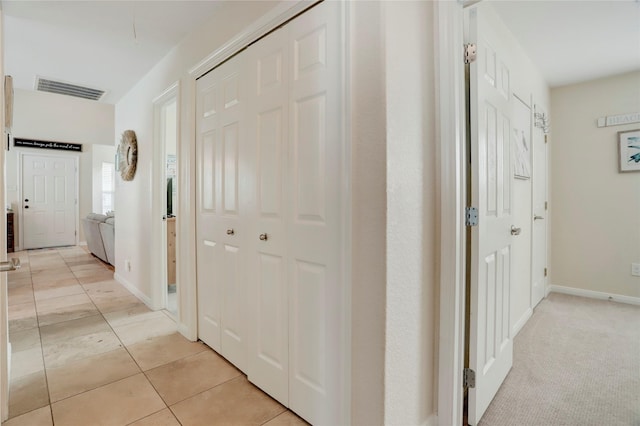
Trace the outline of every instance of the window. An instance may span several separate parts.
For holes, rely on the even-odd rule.
[[[102,181],[101,185],[102,191],[102,213],[105,214],[110,211],[113,211],[115,207],[114,205],[115,173],[115,167],[114,163],[102,162]]]

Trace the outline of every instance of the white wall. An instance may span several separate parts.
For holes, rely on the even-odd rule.
[[[68,153],[79,158],[79,217],[82,218],[93,210],[93,145],[114,145],[114,105],[107,104],[66,96],[40,92],[16,89],[14,100],[14,117],[12,129],[12,137],[19,138],[78,143],[83,145],[83,153]],[[6,202],[18,213],[20,206],[20,182],[17,149],[12,148],[6,155]],[[60,154],[60,151],[55,151],[24,148],[22,152],[45,154]],[[79,224],[79,241],[84,242],[84,235],[81,224]],[[19,235],[21,224],[16,214],[16,235]]]
[[[384,5],[385,49],[387,137],[387,249],[385,385],[385,424],[424,424],[433,420],[434,405],[436,319],[435,202],[435,126],[433,36],[433,6],[431,2],[389,2]]]
[[[352,166],[352,198],[351,203],[352,219],[352,264],[351,361],[352,425],[384,425],[385,332],[386,312],[386,215],[387,208],[386,155],[387,139],[386,135],[385,78],[384,59],[385,55],[384,36],[382,23],[384,18],[381,2],[351,2],[351,9],[351,120]]]
[[[640,262],[640,172],[619,173],[617,132],[640,128],[639,123],[597,129],[596,122],[599,117],[640,111],[640,71],[578,84],[555,88],[551,92],[551,183],[552,193],[550,203],[552,221],[550,279],[553,285],[640,298],[640,277],[631,277],[631,262]]]

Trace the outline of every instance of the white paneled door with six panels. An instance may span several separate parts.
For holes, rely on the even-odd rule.
[[[199,315],[198,332],[201,339],[242,370],[246,370],[247,350],[247,311],[246,304],[248,207],[241,183],[249,177],[242,168],[246,166],[247,144],[245,122],[244,56],[238,55],[214,70],[198,81],[198,108],[197,162],[198,186],[197,209],[197,232],[198,248],[197,252],[198,308]]]
[[[519,232],[515,226],[512,207],[511,130],[513,103],[511,84],[511,70],[503,39],[497,33],[484,14],[481,6],[468,11],[467,18],[469,42],[477,45],[477,60],[470,65],[471,145],[472,202],[478,211],[478,225],[472,228],[471,285],[469,367],[475,371],[476,376],[475,387],[469,389],[469,424],[477,425],[511,368],[513,357],[513,342],[510,323],[510,309],[512,265],[512,242]]]
[[[23,249],[28,249],[74,245],[76,241],[76,204],[77,200],[76,189],[76,157],[71,157],[23,154],[22,159],[22,208],[24,224],[23,229],[24,244]]]
[[[251,381],[313,424],[343,424],[343,362],[342,287],[343,261],[342,226],[344,216],[341,186],[343,169],[341,67],[339,5],[325,2],[311,9],[199,79],[197,113],[198,197],[197,208],[199,336],[246,373]]]

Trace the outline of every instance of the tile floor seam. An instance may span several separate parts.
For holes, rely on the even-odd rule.
[[[33,289],[34,304],[36,316],[38,327],[38,334],[42,359],[43,370],[45,379],[45,386],[47,394],[48,405],[50,408],[50,413],[52,424],[54,424],[53,417],[53,411],[51,407],[51,392],[49,386],[49,380],[47,372],[47,367],[45,361],[44,346],[42,340],[42,335],[40,327],[40,319],[38,313],[37,307],[37,303],[35,300],[35,289]],[[31,280],[33,286],[33,277],[30,267]],[[31,266],[31,260],[29,255],[27,251],[27,255],[29,259],[29,263]]]
[[[169,410],[180,426],[182,426],[182,424],[173,413],[170,409],[168,405],[167,407],[150,414],[146,416],[129,423],[124,426],[130,426],[140,421],[151,417],[165,410],[165,409],[169,409]]]
[[[173,360],[143,372],[148,380],[154,388],[158,394],[168,407],[170,406],[165,400],[160,393],[149,376],[146,374],[157,369],[165,366],[172,363],[189,358],[201,355],[204,351],[209,350],[213,352],[219,356],[227,362],[226,358],[223,357],[212,349],[208,348],[202,351],[192,354]],[[194,397],[202,393],[210,390],[219,386],[227,383],[241,376],[248,377],[244,373],[238,370],[239,374],[223,382],[221,382],[208,388],[189,396],[174,402],[170,405],[175,405],[190,398]],[[234,366],[234,368],[238,368]]]
[[[183,424],[178,417],[178,416],[174,411],[172,408],[172,406],[169,406],[168,408],[174,417],[178,422],[181,426],[183,425]]]
[[[283,411],[274,416],[266,421],[260,424],[260,426],[263,426],[273,420],[287,411],[288,411],[288,408],[280,403],[278,402],[283,408]]]
[[[195,397],[218,387],[226,384],[243,376],[248,382],[255,386],[248,380],[247,375],[242,372],[238,375],[223,382],[217,384],[207,389],[200,391],[181,400],[175,402],[168,406],[169,408],[187,400]],[[264,393],[260,388],[257,389]]]

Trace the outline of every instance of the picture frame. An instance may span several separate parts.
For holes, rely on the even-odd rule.
[[[634,130],[618,132],[619,167],[621,172],[627,172],[640,171],[640,129],[636,129]]]

